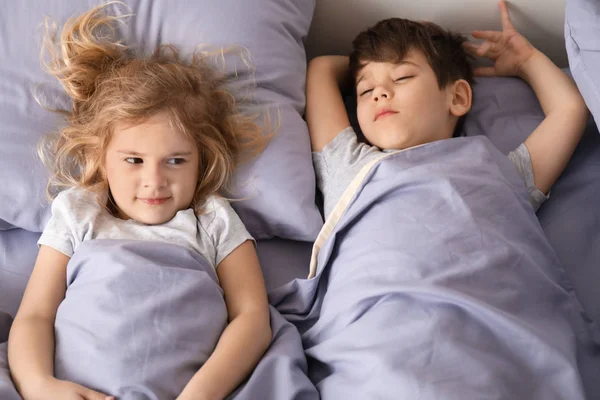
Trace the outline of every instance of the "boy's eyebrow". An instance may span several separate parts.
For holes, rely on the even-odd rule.
[[[365,77],[365,75],[359,75],[358,80],[357,78],[356,85],[358,85]]]
[[[406,60],[402,60],[398,62],[397,61],[396,66],[399,66],[405,64],[409,64],[414,66],[418,68],[421,66],[414,62]],[[366,74],[364,75],[359,75],[358,79],[356,81],[356,85],[357,85],[364,79]]]
[[[397,63],[398,65],[405,64],[410,64],[417,67],[421,67],[416,63],[411,61],[405,60],[403,60]]]
[[[140,157],[145,155],[144,153],[140,153],[135,151],[125,150],[117,150],[117,152],[122,154],[134,156],[138,156]],[[168,158],[172,157],[187,156],[192,155],[192,151],[186,151],[184,152],[176,152],[172,153],[167,156]]]

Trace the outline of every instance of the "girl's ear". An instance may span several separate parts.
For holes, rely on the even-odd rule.
[[[464,116],[471,109],[472,103],[472,91],[471,86],[466,80],[460,79],[451,85],[450,89],[449,106],[450,113],[454,116],[459,117]]]

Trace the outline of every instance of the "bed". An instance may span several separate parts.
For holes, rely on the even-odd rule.
[[[289,302],[285,295],[308,275],[315,242],[324,223],[315,199],[316,192],[306,125],[303,120],[306,61],[320,54],[347,54],[352,36],[377,21],[392,16],[431,21],[466,34],[474,29],[499,29],[496,1],[465,0],[455,1],[432,0],[416,2],[387,0],[268,0],[178,1],[134,0],[126,1],[136,15],[120,33],[126,41],[136,43],[136,51],[147,52],[160,43],[175,43],[190,52],[199,42],[223,46],[242,44],[252,56],[252,69],[234,60],[227,60],[226,73],[232,76],[231,90],[250,100],[243,111],[267,110],[277,113],[281,122],[280,131],[263,155],[236,174],[236,194],[249,199],[234,206],[258,242],[257,247],[270,299],[283,315],[294,321],[298,304]],[[600,279],[600,136],[594,117],[600,121],[600,8],[594,0],[515,0],[509,5],[515,26],[575,79],[592,113],[584,137],[563,175],[553,188],[551,197],[538,212],[539,223],[550,242],[564,274],[562,282],[580,305],[581,330],[590,328],[591,337],[579,341],[581,357],[578,365],[588,399],[600,398],[600,385],[595,378],[600,372],[600,341],[595,322],[600,320],[600,297],[596,288]],[[64,101],[61,90],[42,73],[38,57],[43,17],[50,16],[59,22],[98,3],[94,0],[76,1],[32,1],[14,8],[2,3],[0,61],[0,225],[0,342],[5,341],[11,318],[16,312],[36,256],[36,242],[50,212],[43,191],[46,174],[33,151],[40,136],[55,129],[60,120],[37,105],[32,95],[37,84],[44,83],[43,98]],[[503,154],[514,149],[544,117],[532,91],[521,80],[510,78],[488,78],[477,80],[474,105],[464,125],[465,136],[485,135]],[[238,398],[317,398],[316,388],[324,388],[305,379],[321,368],[303,360],[296,348],[273,353],[246,390],[237,393]],[[271,380],[260,382],[277,366],[295,371],[286,391],[252,392],[254,386],[274,385]],[[10,392],[5,360],[0,359],[0,398],[19,398]],[[298,345],[300,338],[281,320],[282,337]],[[112,6],[117,14],[128,11],[118,4]],[[346,99],[351,117],[353,98]],[[269,361],[280,359],[288,360],[284,365]]]

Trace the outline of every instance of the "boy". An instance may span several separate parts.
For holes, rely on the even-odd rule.
[[[351,57],[320,57],[311,62],[308,72],[306,111],[319,187],[324,194],[326,222],[314,244],[308,280],[297,280],[270,296],[270,300],[299,330],[308,362],[308,374],[323,399],[420,399],[424,400],[503,399],[585,399],[583,385],[598,379],[590,371],[579,371],[579,362],[592,353],[576,299],[568,289],[562,268],[534,213],[565,166],[581,136],[588,111],[574,84],[512,27],[504,1],[500,2],[503,32],[473,32],[474,37],[486,39],[479,47],[432,24],[393,19],[382,21],[356,38]],[[458,122],[471,109],[473,76],[465,51],[495,60],[494,67],[476,69],[476,75],[517,75],[528,81],[538,96],[547,119],[507,158],[484,137],[453,138]],[[355,83],[358,122],[368,144],[359,144],[349,122],[339,87],[349,74]]]
[[[597,379],[593,373],[579,370],[579,362],[592,353],[576,299],[564,285],[568,280],[534,213],[566,165],[580,139],[588,113],[574,83],[512,27],[505,2],[500,2],[503,32],[474,32],[472,36],[485,40],[478,46],[433,24],[396,19],[384,20],[354,39],[351,57],[317,57],[308,67],[306,111],[318,184],[323,193],[326,222],[314,244],[308,280],[297,280],[269,298],[299,330],[309,366],[308,373],[323,399],[536,399],[585,399],[584,385]],[[475,76],[519,76],[532,85],[547,117],[523,144],[507,158],[484,137],[453,138],[460,121],[471,108],[473,75],[465,53],[492,58],[494,67],[475,69]],[[350,74],[357,94],[357,119],[368,144],[359,143],[349,121],[339,87]]]
[[[538,97],[546,117],[525,142],[508,155],[526,184],[535,211],[546,198],[550,188],[563,171],[581,137],[588,113],[586,106],[574,83],[544,55],[532,46],[512,25],[505,1],[499,1],[503,32],[475,31],[472,36],[485,41],[479,45],[468,42],[461,36],[446,32],[434,24],[395,19],[382,21],[358,36],[353,43],[353,51],[350,57],[326,56],[315,58],[309,65],[307,81],[307,107],[306,112],[318,184],[323,194],[326,219],[344,191],[361,168],[383,152],[408,148],[454,137],[458,121],[471,109],[473,76],[465,51],[474,55],[488,57],[495,62],[494,66],[474,70],[476,76],[518,76],[530,84]],[[349,75],[354,81],[357,99],[357,115],[360,128],[370,145],[359,143],[349,121],[339,87]]]

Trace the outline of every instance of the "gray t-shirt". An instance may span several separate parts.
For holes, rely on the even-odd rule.
[[[382,151],[377,147],[358,142],[357,137],[352,127],[348,127],[343,130],[320,152],[312,152],[317,179],[317,184],[323,195],[325,217],[327,218],[353,179],[366,164],[381,157],[383,153],[388,153],[394,150],[386,150]],[[530,195],[530,201],[536,211],[548,197],[535,187],[530,155],[525,145],[521,144],[518,148],[507,155],[513,163],[526,186]]]
[[[83,241],[95,239],[123,239],[157,241],[180,245],[197,252],[203,256],[216,268],[222,260],[246,240],[253,240],[244,225],[227,200],[217,197],[209,197],[205,204],[205,212],[197,218],[193,209],[180,210],[169,222],[158,225],[146,225],[133,220],[122,220],[111,215],[106,208],[101,206],[94,193],[80,189],[70,189],[60,193],[52,203],[52,216],[39,240],[37,245],[45,245],[71,257]]]

